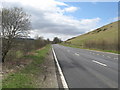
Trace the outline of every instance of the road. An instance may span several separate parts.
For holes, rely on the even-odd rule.
[[[107,53],[94,51],[82,49],[68,47],[56,44],[54,44],[53,47],[54,50],[59,63],[69,88],[118,88],[118,55],[116,54]]]

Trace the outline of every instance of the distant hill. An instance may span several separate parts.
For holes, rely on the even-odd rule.
[[[93,48],[100,49],[113,50],[117,50],[118,40],[118,21],[116,22],[114,22],[104,26],[92,31],[79,36],[75,37],[72,38],[67,40],[66,42],[65,40],[65,43],[74,45],[82,47]]]

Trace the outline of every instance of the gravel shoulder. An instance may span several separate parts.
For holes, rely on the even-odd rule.
[[[38,86],[41,86],[39,87],[37,88],[59,88],[58,83],[56,72],[56,68],[54,60],[52,53],[52,50],[50,50],[44,62],[41,66],[42,67],[42,71],[38,79]]]

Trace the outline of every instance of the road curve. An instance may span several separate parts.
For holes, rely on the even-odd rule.
[[[60,45],[56,44],[54,44],[53,47],[54,50],[59,63],[61,67],[67,83],[69,88],[118,88],[118,56],[119,55],[115,54],[100,52],[92,51],[83,49],[73,48]]]

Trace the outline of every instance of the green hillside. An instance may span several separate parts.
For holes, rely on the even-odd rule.
[[[118,39],[118,22],[119,21],[115,22],[109,24],[97,29],[92,31],[76,37],[69,39],[66,41],[64,42],[67,44],[69,44],[79,46],[85,48],[92,48],[97,49],[108,50],[112,50],[117,51]]]

